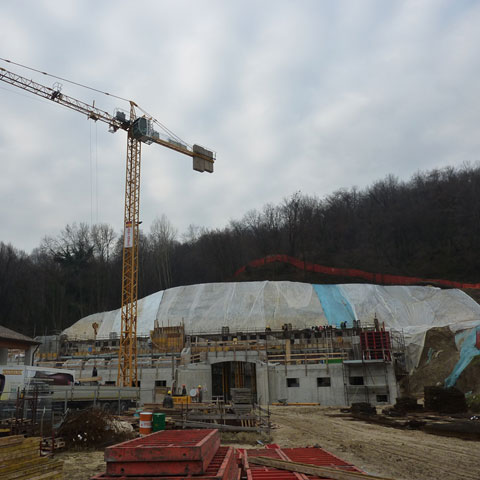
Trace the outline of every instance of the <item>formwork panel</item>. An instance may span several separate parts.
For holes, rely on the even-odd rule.
[[[331,477],[308,475],[259,465],[248,462],[248,458],[257,457],[266,457],[276,459],[327,467],[337,467],[341,471],[345,471],[363,473],[361,470],[330,453],[320,448],[313,447],[307,448],[279,448],[276,444],[271,444],[266,449],[244,450],[242,453],[242,459],[247,475],[247,480],[302,480],[306,479],[313,480],[327,479]]]
[[[353,465],[348,463],[336,456],[318,447],[308,447],[306,448],[282,448],[281,450],[288,459],[293,462],[304,463],[319,466],[323,466],[327,467],[331,466],[336,467],[342,467],[342,470],[357,472],[363,472]]]
[[[212,429],[195,429],[193,430],[168,430],[156,432],[146,436],[125,442],[109,447],[105,451],[105,461],[109,462],[122,461],[167,461],[202,460],[204,452],[208,451],[220,441],[218,430]]]
[[[147,436],[109,447],[105,451],[105,460],[107,464],[107,473],[111,475],[181,475],[186,474],[199,475],[204,473],[212,460],[220,445],[220,438],[218,430],[203,430],[171,430],[156,432]]]
[[[204,474],[193,477],[189,474],[175,475],[163,475],[159,474],[151,475],[144,474],[126,475],[120,475],[102,474],[92,477],[91,480],[195,480],[238,480],[240,471],[237,464],[235,453],[233,447],[220,447],[209,464]]]
[[[242,457],[243,463],[247,476],[247,480],[299,480],[305,478],[297,473],[288,471],[277,469],[256,464],[250,464],[248,459],[252,457],[257,457],[261,456],[280,460],[284,460],[278,448],[273,448],[270,446],[265,449],[255,449],[242,451]]]

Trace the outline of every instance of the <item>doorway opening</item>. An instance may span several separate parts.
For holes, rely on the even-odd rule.
[[[252,400],[257,402],[256,379],[256,367],[255,363],[236,361],[230,362],[221,362],[212,365],[212,396],[223,399],[226,402],[231,400],[231,395],[230,390],[233,388],[249,388],[252,393]]]

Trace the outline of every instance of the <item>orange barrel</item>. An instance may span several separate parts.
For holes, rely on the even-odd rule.
[[[142,435],[147,435],[151,433],[152,433],[152,419],[153,413],[151,412],[141,412],[140,415],[139,429],[139,433]]]

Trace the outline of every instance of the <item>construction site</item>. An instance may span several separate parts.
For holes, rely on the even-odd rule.
[[[267,205],[263,211],[271,214],[273,226],[264,245],[247,253],[262,251],[263,259],[244,254],[229,262],[237,246],[234,240],[219,257],[221,275],[194,276],[208,261],[201,244],[193,261],[185,260],[187,249],[202,237],[202,228],[190,224],[190,235],[181,246],[173,234],[169,241],[178,265],[186,266],[181,281],[174,281],[169,253],[159,247],[156,284],[138,294],[145,264],[140,257],[140,246],[145,240],[140,212],[140,176],[143,148],[149,144],[190,158],[194,172],[213,173],[217,156],[213,149],[185,142],[133,101],[2,58],[10,69],[0,67],[0,82],[20,94],[81,116],[126,136],[126,160],[121,235],[107,239],[112,257],[94,258],[94,247],[87,245],[76,251],[47,238],[31,257],[17,254],[23,264],[47,270],[55,286],[39,293],[43,324],[27,325],[38,311],[26,305],[22,333],[0,325],[0,479],[13,480],[354,480],[457,480],[480,479],[480,323],[479,284],[396,275],[415,271],[415,264],[401,265],[401,261],[417,255],[419,263],[428,273],[435,254],[425,244],[417,253],[407,234],[392,229],[401,254],[397,259],[385,246],[377,209],[372,213],[370,234],[358,235],[374,246],[368,255],[373,263],[382,254],[392,273],[375,273],[343,267],[352,257],[363,262],[363,252],[342,243],[328,227],[306,240],[315,199],[303,201],[311,216],[299,221],[299,193],[276,209]],[[129,104],[126,109],[115,108],[113,115],[91,103],[67,95],[59,81]],[[52,88],[15,72],[18,67],[55,79]],[[189,185],[177,197],[192,195],[206,209],[206,193]],[[252,211],[244,217],[249,230],[268,230]],[[391,220],[374,188],[364,198]],[[445,244],[455,256],[464,244],[474,251],[476,242],[447,240]],[[268,251],[282,227],[288,241],[277,251]],[[253,269],[283,263],[281,274],[266,270],[250,278]],[[212,229],[209,248],[216,253],[219,230]],[[348,223],[359,225],[365,220],[348,209]],[[325,241],[325,253],[313,255],[315,241]],[[27,304],[22,282],[15,306]],[[335,268],[313,262],[331,259],[341,259]],[[85,290],[103,290],[89,304]],[[118,301],[111,302],[109,293],[118,282]],[[458,272],[454,261],[445,263],[446,272]],[[282,211],[291,223],[274,223]],[[78,274],[98,260],[85,279]],[[6,246],[7,263],[18,253]],[[93,182],[91,188],[91,216],[93,224]],[[239,226],[232,219],[226,233]],[[326,211],[317,211],[322,226]],[[288,267],[301,273],[290,277]],[[95,149],[90,130],[90,153]],[[150,190],[167,189],[156,184]],[[340,231],[349,230],[339,221]],[[342,247],[348,256],[339,257]]]
[[[468,452],[480,439],[480,420],[468,408],[464,391],[477,385],[466,380],[475,376],[480,306],[461,291],[425,287],[384,287],[372,285],[315,285],[287,282],[249,282],[188,286],[160,292],[138,301],[136,384],[127,386],[118,381],[121,311],[102,312],[79,320],[59,335],[30,339],[4,329],[2,356],[7,366],[0,367],[2,382],[2,431],[15,435],[42,435],[44,455],[65,459],[65,478],[90,478],[83,462],[84,454],[62,453],[65,448],[100,448],[99,453],[92,453],[91,478],[207,478],[217,468],[216,478],[255,478],[269,474],[271,478],[349,478],[438,478],[439,472],[447,472],[442,448],[454,448],[478,469],[479,458]],[[168,440],[180,448],[194,434],[196,441],[214,431],[222,433],[222,448],[218,436],[198,471],[192,470],[194,463],[176,464],[168,450],[155,453],[155,445],[162,445],[163,431],[177,435]],[[126,438],[127,442],[114,459],[103,448]],[[441,459],[419,462],[423,441],[428,452],[438,452]],[[380,458],[388,438],[390,453],[401,463],[393,465]],[[477,478],[467,466],[448,478]],[[133,453],[149,447],[152,453],[148,460]],[[455,337],[462,339],[455,348],[457,360],[454,364]],[[8,453],[14,445],[5,437]],[[59,471],[57,461],[51,464],[54,473]],[[409,306],[414,300],[417,307],[414,313]],[[138,435],[146,440],[129,442]],[[476,399],[477,389],[469,396]]]

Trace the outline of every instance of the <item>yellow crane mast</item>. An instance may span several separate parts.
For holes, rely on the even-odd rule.
[[[6,83],[84,114],[90,119],[108,124],[111,133],[121,129],[127,132],[127,149],[124,216],[124,234],[121,305],[121,329],[119,349],[117,386],[138,386],[137,369],[137,310],[138,288],[138,260],[140,189],[141,143],[155,143],[193,158],[193,169],[200,172],[213,172],[215,153],[198,145],[188,146],[175,137],[164,136],[153,129],[154,119],[147,115],[137,116],[138,106],[130,100],[129,119],[125,112],[119,110],[113,115],[94,106],[61,93],[61,85],[57,83],[52,88],[45,86],[0,67],[0,80]]]

